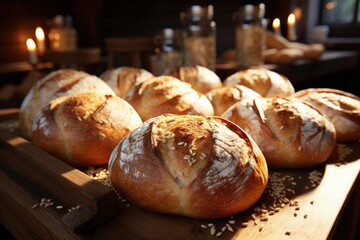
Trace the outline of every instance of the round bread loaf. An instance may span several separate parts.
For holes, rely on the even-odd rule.
[[[192,87],[194,89],[204,94],[213,89],[218,88],[222,86],[222,84],[221,80],[217,74],[211,70],[205,67],[198,65],[194,66],[184,66],[170,72],[168,75],[175,77],[185,82],[189,83]]]
[[[282,75],[273,71],[262,68],[249,68],[251,69],[241,70],[231,75],[224,80],[223,85],[226,86],[234,85],[236,84],[243,85],[257,92],[264,97],[285,96],[289,96],[295,92],[294,88],[289,79]]]
[[[59,97],[43,108],[36,116],[33,126],[33,143],[48,152],[71,165],[77,167],[84,167],[102,165],[107,164],[111,153],[114,148],[123,137],[141,125],[142,121],[140,117],[132,107],[124,100],[117,96],[109,95],[101,95],[94,93],[83,93]]]
[[[111,181],[113,186],[119,194],[136,204],[152,211],[187,216],[195,218],[218,218],[232,215],[248,208],[257,201],[265,190],[268,178],[267,166],[263,154],[253,140],[242,130],[237,125],[219,117],[165,114],[149,120],[124,138],[114,150],[110,158],[108,167]]]
[[[270,168],[302,168],[315,166],[325,161],[331,155],[336,143],[336,135],[334,126],[323,114],[305,102],[293,98],[277,97],[271,98],[255,98],[253,101],[244,103],[240,102],[235,104],[222,114],[223,117],[232,121],[237,124],[247,132],[255,141],[262,151]]]
[[[130,89],[125,99],[134,107],[144,121],[148,119],[165,113],[182,114],[205,115],[213,115],[214,111],[210,102],[205,95],[198,92],[191,87],[191,85],[176,78],[171,76],[160,76],[158,77],[154,77]]]
[[[258,93],[249,88],[242,85],[232,85],[230,86],[222,86],[224,87],[214,89],[205,94],[212,104],[214,109],[214,115],[219,116],[235,103],[239,101],[247,101],[252,99],[256,97],[260,97],[262,96]]]
[[[101,94],[105,94],[116,95],[112,90],[104,81],[97,77],[84,72],[70,69],[62,69],[50,73],[35,83],[25,97],[20,107],[19,122],[22,135],[28,139],[32,139],[32,127],[33,121],[37,113],[45,106],[58,97],[77,93],[94,92]]]
[[[305,89],[297,92],[292,96],[307,102],[319,110],[328,117],[335,127],[337,140],[339,142],[344,142],[359,141],[360,137],[360,98],[350,93],[339,90],[326,88],[311,88],[309,89]]]
[[[120,96],[121,98],[125,98],[127,91],[134,86],[154,76],[153,74],[144,69],[132,67],[117,67],[119,68],[109,69],[99,76],[112,88],[116,95]]]

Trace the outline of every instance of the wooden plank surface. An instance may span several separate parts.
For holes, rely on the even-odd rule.
[[[98,182],[93,180],[79,170],[75,169],[35,146],[14,132],[0,128],[0,170],[7,174],[11,179],[19,184],[23,188],[36,193],[39,195],[38,202],[43,198],[55,199],[59,200],[58,206],[63,206],[66,210],[73,208],[72,211],[65,211],[58,220],[62,222],[68,228],[75,231],[81,231],[95,226],[99,224],[113,216],[118,208],[118,199],[114,191],[110,188]],[[15,115],[14,111],[10,110],[6,116]],[[5,184],[0,187],[6,191],[7,185]],[[1,119],[6,119],[3,113]],[[37,203],[33,203],[30,207],[35,205]],[[21,190],[19,185],[19,191]]]
[[[100,224],[95,224],[79,233],[74,231],[64,220],[67,211],[56,209],[55,205],[74,206],[80,201],[85,208],[79,209],[87,216],[89,208],[92,217],[91,202],[99,199],[103,190],[99,191],[99,184],[81,172],[49,156],[42,160],[51,159],[55,161],[46,168],[50,171],[44,174],[44,168],[34,167],[28,163],[39,157],[36,153],[39,149],[30,151],[33,156],[29,159],[18,153],[27,150],[28,145],[18,139],[14,132],[2,130],[0,143],[0,222],[20,239],[27,239],[27,235],[35,238],[48,237],[54,239],[330,239],[351,193],[358,181],[360,166],[360,143],[346,144],[338,144],[332,155],[326,163],[314,168],[295,170],[269,170],[269,183],[266,191],[256,204],[247,210],[234,216],[215,220],[200,220],[151,212],[138,207],[119,197],[116,204],[102,204],[101,211],[117,213],[112,217]],[[55,204],[47,208],[31,208],[43,197],[51,198]],[[3,117],[0,127],[9,126],[17,127],[13,120]],[[51,187],[41,186],[41,181],[48,181]],[[56,182],[59,186],[57,190],[52,187]],[[19,170],[17,166],[23,166],[27,169]],[[15,138],[3,138],[7,134]],[[7,146],[8,142],[12,142],[11,147]],[[29,175],[33,176],[36,180],[29,178]],[[15,144],[18,140],[22,144]],[[45,177],[38,177],[41,173]]]

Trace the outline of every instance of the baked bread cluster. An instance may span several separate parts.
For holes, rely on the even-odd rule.
[[[125,98],[126,94],[129,90],[129,89],[138,84],[139,84],[152,77],[154,77],[154,75],[145,69],[125,66],[109,69],[100,75],[100,78],[106,82],[112,89],[115,93],[117,95],[122,98]]]
[[[183,66],[178,68],[174,70],[167,74],[188,83],[192,86],[192,88],[204,94],[214,89],[221,87],[222,85],[221,79],[219,77],[215,72],[205,67],[198,65],[194,65],[196,66]]]
[[[337,139],[338,142],[348,142],[359,141],[360,137],[360,98],[350,93],[343,91],[335,89],[325,88],[312,88],[306,89],[296,92],[293,96],[307,102],[327,116],[333,124],[335,126]]]
[[[39,111],[53,100],[61,96],[70,95],[79,93],[94,92],[101,94],[115,95],[111,88],[103,81],[99,78],[82,71],[79,71],[71,69],[63,69],[61,70],[53,71],[35,83],[25,97],[20,107],[19,122],[22,136],[30,140],[32,137],[32,127],[35,116]]]
[[[63,69],[51,73],[36,83],[29,92],[23,101],[20,111],[20,125],[22,133],[25,136],[36,145],[54,155],[60,159],[74,166],[83,167],[101,165],[107,164],[111,152],[115,145],[127,134],[143,122],[140,117],[130,104],[116,95],[113,91],[104,81],[97,77],[84,72],[70,69]]]
[[[158,77],[153,77],[134,87],[129,91],[125,98],[135,109],[141,117],[143,121],[145,121],[150,118],[158,116],[165,113],[182,114],[205,115],[213,115],[214,111],[213,107],[205,95],[193,89],[190,84],[171,76],[160,76]]]
[[[116,191],[135,204],[152,211],[186,216],[196,218],[218,218],[232,215],[248,208],[258,200],[264,191],[267,183],[268,177],[267,165],[264,156],[256,144],[241,128],[227,120],[219,117],[165,114],[148,120],[141,126],[125,137],[114,150],[110,158],[108,167],[112,184]]]
[[[324,53],[325,49],[324,45],[319,43],[308,44],[297,42],[290,42],[285,38],[278,34],[268,31],[266,35],[266,46],[267,48],[264,54],[265,62],[269,63],[278,64],[291,64],[301,59],[308,59],[312,60],[319,59],[322,55]]]
[[[223,83],[224,86],[229,86],[238,84],[243,85],[257,92],[264,97],[287,96],[292,95],[295,91],[294,87],[288,78],[276,72],[263,68],[251,68],[247,69],[238,71],[231,75],[226,78]]]
[[[328,119],[325,115],[310,105],[304,102],[294,98],[278,97],[270,98],[256,98],[252,101],[244,102],[239,102],[235,104],[222,114],[223,117],[237,124],[247,132],[254,140],[258,145],[263,153],[270,168],[303,168],[315,166],[327,160],[334,148],[336,143],[336,134],[334,125]]]

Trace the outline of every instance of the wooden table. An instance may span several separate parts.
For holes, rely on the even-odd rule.
[[[293,64],[281,65],[270,64],[266,64],[261,66],[262,67],[275,71],[284,75],[288,77],[293,84],[303,83],[315,80],[322,77],[329,76],[336,73],[339,73],[358,68],[359,64],[359,57],[357,51],[327,51],[317,60],[299,60]],[[232,61],[228,63],[218,63],[216,67],[216,71],[220,78],[224,80],[227,77],[236,72],[240,70]]]
[[[234,216],[215,220],[201,220],[150,212],[135,206],[116,195],[112,189],[85,174],[83,169],[75,169],[39,149],[21,137],[17,128],[17,109],[2,109],[0,113],[0,221],[17,239],[215,239],[331,239],[335,229],[350,196],[358,181],[360,166],[360,143],[338,144],[330,158],[323,164],[314,168],[294,170],[270,170],[267,190],[254,206]],[[38,206],[43,197],[54,205],[44,207],[45,199],[42,206]],[[348,228],[356,228],[356,222]]]

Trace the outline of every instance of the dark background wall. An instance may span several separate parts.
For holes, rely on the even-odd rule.
[[[105,37],[124,36],[154,36],[159,29],[167,27],[182,28],[179,18],[179,14],[192,4],[214,5],[215,15],[215,20],[217,24],[217,51],[219,55],[225,50],[234,46],[234,33],[235,23],[232,18],[233,13],[242,5],[248,3],[258,3],[262,2],[266,4],[266,18],[273,19],[278,16],[285,23],[291,7],[299,1],[281,0],[248,1],[242,0],[215,0],[211,1],[199,0],[172,1],[164,0],[132,0],[127,2],[112,0],[64,0],[60,1],[50,0],[35,0],[31,1],[25,0],[2,0],[0,11],[0,64],[10,62],[27,61],[28,57],[25,42],[28,37],[35,38],[35,27],[42,26],[46,34],[49,30],[51,19],[58,14],[73,16],[74,25],[78,32],[79,42],[79,47],[103,47]],[[283,33],[287,27],[283,25]]]

